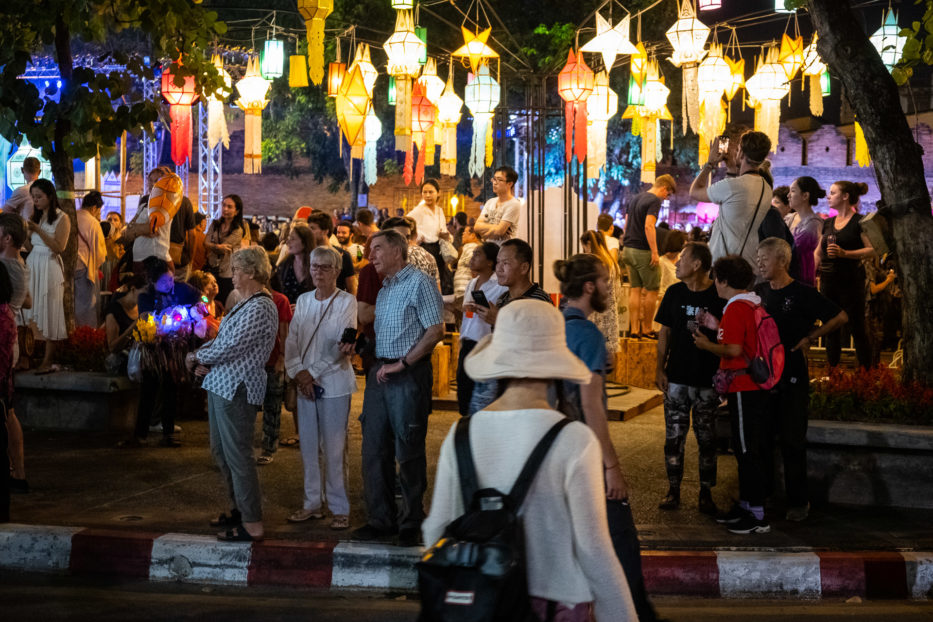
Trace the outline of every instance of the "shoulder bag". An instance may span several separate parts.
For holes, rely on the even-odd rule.
[[[286,384],[283,401],[284,407],[293,414],[297,414],[297,384],[295,379],[289,377],[286,371]],[[335,292],[315,328],[302,354],[301,359],[303,361],[317,333],[337,296],[337,292]]]

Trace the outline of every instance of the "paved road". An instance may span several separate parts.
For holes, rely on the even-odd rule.
[[[223,588],[178,584],[120,583],[62,577],[0,573],[0,609],[5,620],[55,622],[59,621],[190,620],[214,620],[231,619],[241,622],[293,621],[340,622],[415,622],[419,603],[404,596],[396,598],[369,594],[335,595],[304,590]],[[659,613],[673,622],[728,622],[733,621],[778,622],[881,621],[916,622],[933,620],[933,602],[882,601],[850,603],[839,602],[705,600],[701,599],[656,599]]]

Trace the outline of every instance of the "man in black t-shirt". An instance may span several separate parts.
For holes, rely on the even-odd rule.
[[[814,288],[793,279],[788,272],[792,253],[790,245],[782,239],[773,237],[760,242],[757,252],[757,263],[760,276],[766,280],[755,289],[765,309],[775,320],[786,355],[783,375],[769,401],[773,409],[771,418],[780,437],[780,444],[784,465],[788,520],[801,521],[807,519],[809,507],[807,487],[806,440],[809,410],[809,380],[806,353],[811,343],[845,323],[848,319],[846,313]],[[815,326],[817,320],[821,321],[821,326]]]
[[[722,317],[725,300],[719,297],[715,285],[709,277],[712,260],[709,248],[703,242],[688,242],[676,263],[676,277],[682,281],[668,287],[654,320],[662,326],[658,341],[657,358],[657,385],[664,393],[666,435],[664,450],[670,489],[658,508],[672,511],[679,507],[686,437],[690,426],[691,410],[693,414],[693,426],[699,449],[700,511],[714,516],[716,508],[711,495],[711,488],[716,482],[716,452],[715,413],[720,400],[713,386],[713,376],[719,366],[719,358],[696,347],[693,336],[694,331],[701,330],[711,339],[715,339],[715,332],[699,326],[698,315],[707,313],[718,320]]]

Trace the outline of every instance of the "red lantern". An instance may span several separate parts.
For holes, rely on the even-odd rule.
[[[568,54],[568,62],[558,75],[558,91],[565,104],[566,126],[566,161],[570,162],[574,154],[580,163],[585,159],[587,148],[587,138],[586,131],[587,123],[586,100],[593,91],[595,79],[595,74],[586,64],[581,53],[577,58],[571,48]]]
[[[412,119],[412,142],[417,145],[419,153],[417,169],[414,176],[416,184],[420,184],[424,177],[426,144],[426,140],[433,139],[433,133],[430,139],[426,138],[427,134],[432,131],[437,115],[437,108],[427,99],[425,86],[418,81],[413,85],[411,105]],[[412,181],[413,147],[409,146],[406,156],[406,160],[404,172],[404,179],[407,185]]]
[[[162,74],[161,83],[161,93],[163,97],[170,106],[171,130],[171,154],[173,162],[177,165],[182,165],[190,159],[192,146],[192,130],[191,107],[198,99],[193,76],[186,76],[182,86],[176,85],[169,67],[166,67]]]

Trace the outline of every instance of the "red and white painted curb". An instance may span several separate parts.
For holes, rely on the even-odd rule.
[[[417,576],[414,565],[420,556],[420,549],[377,544],[267,540],[261,543],[223,543],[210,536],[8,524],[0,526],[0,569],[110,576],[132,579],[237,585],[266,585],[407,592],[415,592]],[[788,597],[806,599],[863,597],[871,599],[933,599],[933,552],[801,552],[720,550],[716,551],[644,551],[642,557],[646,586],[650,594],[736,598]]]

